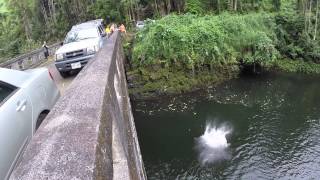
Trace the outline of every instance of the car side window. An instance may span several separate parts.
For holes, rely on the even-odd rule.
[[[7,100],[10,96],[17,88],[6,83],[0,81],[0,105],[6,101],[4,100]]]

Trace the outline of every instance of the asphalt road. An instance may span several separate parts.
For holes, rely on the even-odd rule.
[[[70,77],[65,78],[61,77],[61,76],[55,66],[53,60],[48,60],[47,62],[41,65],[41,67],[45,67],[49,69],[60,91],[61,95],[63,95],[68,87],[76,76],[77,74],[78,73],[74,73],[69,76]]]

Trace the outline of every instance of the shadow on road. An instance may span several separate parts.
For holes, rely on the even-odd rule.
[[[68,87],[77,75],[78,75],[79,71],[77,71],[70,73],[70,75],[65,78],[62,77],[58,71],[53,63],[52,63],[47,66],[46,66],[50,71],[60,91],[61,95],[63,95]]]

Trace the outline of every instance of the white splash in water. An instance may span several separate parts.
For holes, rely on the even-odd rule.
[[[201,165],[205,165],[214,163],[215,162],[229,159],[231,156],[228,150],[228,148],[229,144],[228,144],[226,136],[231,133],[231,128],[225,125],[218,127],[213,124],[213,123],[207,123],[205,131],[203,135],[196,139],[196,148],[199,153],[199,160],[201,164]]]

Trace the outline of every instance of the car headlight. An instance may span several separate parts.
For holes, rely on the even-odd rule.
[[[96,53],[97,49],[96,46],[91,46],[93,47],[88,47],[87,50],[87,54],[92,54]]]
[[[56,54],[56,61],[64,60],[63,59],[63,54]]]

